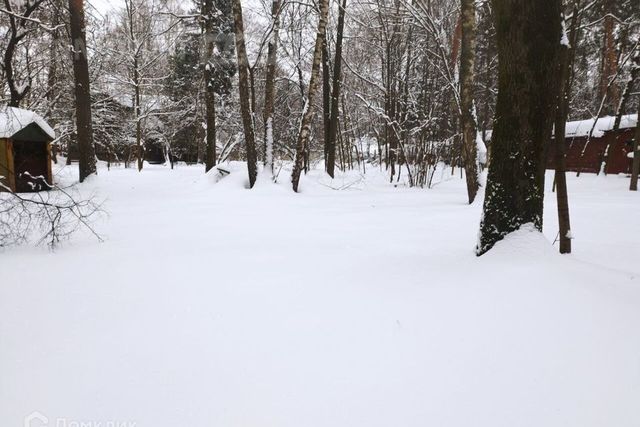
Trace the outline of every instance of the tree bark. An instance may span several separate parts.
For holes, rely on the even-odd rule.
[[[474,82],[475,78],[474,73],[476,38],[475,0],[461,0],[461,26],[462,30],[461,41],[460,69],[461,99],[461,118],[463,146],[463,156],[469,204],[473,203],[480,186],[478,174],[478,159],[476,139],[477,138],[476,121],[474,110],[473,96]]]
[[[497,36],[499,67],[497,104],[492,141],[492,163],[489,173],[478,245],[476,251],[478,255],[484,254],[508,234],[529,223],[541,232],[543,221],[544,178],[546,158],[545,145],[550,138],[556,97],[557,64],[561,37],[561,0],[493,0]]]
[[[339,115],[339,101],[341,85],[342,44],[343,38],[346,3],[347,0],[343,0],[339,10],[337,30],[336,41],[336,47],[333,74],[333,80],[331,98],[329,129],[329,140],[327,158],[327,172],[333,179],[335,171],[335,157],[336,143]]]
[[[325,171],[328,171],[328,158],[330,139],[331,102],[331,74],[329,60],[329,55],[327,41],[326,28],[325,31],[322,47],[322,90],[323,112],[324,148]]]
[[[600,99],[606,99],[604,110],[605,114],[615,114],[614,108],[618,105],[618,86],[609,84],[612,78],[617,74],[618,58],[616,54],[615,39],[615,29],[614,6],[616,0],[604,0],[604,11],[603,30],[602,65],[600,77],[599,91]]]
[[[640,79],[640,52],[635,54],[634,60],[629,77],[626,83],[617,108],[614,124],[613,131],[618,130],[620,126],[622,116],[624,113],[627,104],[631,97],[633,86],[636,80]]]
[[[578,2],[576,2],[573,11],[571,34],[570,39],[573,45],[561,44],[559,55],[559,75],[557,104],[554,127],[555,157],[555,180],[559,229],[559,250],[560,254],[571,253],[571,245],[570,218],[566,177],[566,124],[568,116],[568,104],[570,92],[570,77],[572,66],[570,58],[570,48],[572,51],[577,40],[577,18],[579,11]]]
[[[54,30],[51,34],[51,40],[49,48],[49,63],[47,79],[47,108],[50,115],[55,106],[58,96],[58,51],[60,35],[60,30],[56,28],[60,22],[60,17],[62,6],[60,0],[55,0],[52,5],[51,16],[51,26]],[[57,164],[57,143],[51,143],[51,156],[54,163]],[[54,120],[50,117],[50,124],[54,129],[56,124]]]
[[[236,48],[238,65],[239,91],[240,106],[244,131],[245,143],[249,180],[249,188],[253,187],[257,178],[257,153],[255,143],[255,137],[253,111],[251,107],[251,96],[249,82],[249,63],[245,44],[241,0],[234,0],[233,3]]]
[[[274,147],[273,124],[274,103],[275,91],[275,79],[277,60],[277,54],[278,36],[280,24],[280,0],[273,0],[272,5],[272,28],[271,39],[268,45],[266,71],[265,94],[265,98],[263,115],[264,123],[265,157],[264,162],[265,168],[273,177],[274,169]]]
[[[70,18],[70,33],[73,50],[73,66],[75,85],[74,84],[76,104],[76,127],[79,156],[79,179],[82,183],[89,175],[97,173],[94,143],[93,139],[90,94],[90,84],[86,44],[84,11],[83,0],[69,0]]]
[[[206,133],[206,143],[205,172],[207,172],[215,166],[216,162],[216,121],[215,98],[214,65],[213,57],[215,42],[215,13],[217,10],[214,6],[214,0],[204,0],[203,5],[203,11],[205,26],[205,65],[204,69],[206,124],[207,128]]]
[[[133,72],[134,94],[134,107],[136,122],[136,144],[137,148],[136,152],[137,156],[137,167],[139,172],[143,169],[144,155],[144,146],[142,140],[141,96],[140,89],[139,60],[137,54],[134,57]]]
[[[17,18],[14,13],[25,18],[29,18],[40,6],[45,0],[37,0],[32,3],[28,2],[13,2],[9,0],[4,0],[4,9],[11,13],[7,14],[8,18],[9,28],[7,32],[9,36],[4,54],[2,67],[4,72],[4,76],[8,84],[10,95],[10,99],[8,105],[11,107],[19,107],[20,103],[27,95],[31,88],[29,81],[25,84],[21,85],[17,82],[13,67],[14,56],[17,46],[28,33],[24,28],[29,21],[26,19]],[[15,11],[12,7],[18,7],[23,4],[27,5],[23,11]]]
[[[329,0],[321,0],[320,5],[319,17],[311,74],[307,97],[305,101],[298,134],[296,146],[296,152],[292,177],[292,185],[294,192],[298,191],[300,177],[304,164],[304,153],[309,141],[312,121],[314,114],[314,102],[317,90],[319,75],[320,64],[322,59],[322,44],[324,39],[329,5]]]
[[[640,170],[640,103],[639,108],[637,120],[637,123],[634,140],[634,145],[632,169],[632,173],[630,183],[630,191],[637,191],[638,187],[638,178]]]

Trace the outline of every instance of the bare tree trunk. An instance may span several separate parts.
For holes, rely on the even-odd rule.
[[[333,81],[331,99],[329,131],[329,140],[327,158],[327,172],[333,179],[335,170],[335,161],[336,139],[338,125],[339,107],[339,102],[341,83],[342,44],[344,28],[344,24],[346,4],[346,0],[343,0],[339,10],[336,43],[336,47],[333,74]]]
[[[600,99],[606,99],[607,101],[604,107],[605,114],[614,114],[614,109],[618,102],[619,95],[617,86],[610,84],[611,79],[617,74],[618,58],[616,54],[615,41],[615,30],[614,5],[616,0],[604,0],[604,9],[603,32],[604,34],[602,52],[602,65],[599,88]]]
[[[56,29],[60,22],[60,17],[62,5],[61,5],[59,0],[55,0],[52,5],[51,27],[53,28],[49,50],[49,64],[47,80],[47,91],[48,111],[51,112],[55,105],[58,97],[57,83],[58,81],[58,49],[61,30]],[[51,143],[51,156],[54,163],[57,164],[57,143]],[[50,119],[50,124],[55,128],[56,123]]]
[[[214,6],[214,0],[205,0],[203,3],[203,12],[205,24],[205,63],[204,72],[205,94],[206,124],[207,128],[206,133],[206,149],[205,172],[208,172],[216,163],[216,118],[214,81],[214,66],[213,57],[215,42],[215,14],[217,10]]]
[[[546,156],[545,147],[551,134],[556,96],[556,75],[561,36],[561,0],[493,0],[497,34],[499,67],[497,107],[492,140],[492,163],[489,173],[478,245],[476,249],[478,256],[493,248],[495,243],[525,224],[531,224],[538,230],[542,231],[544,186]]]
[[[638,187],[638,177],[640,169],[640,103],[638,113],[636,130],[634,140],[633,162],[632,165],[632,172],[630,184],[630,191],[637,191]]]
[[[133,107],[135,116],[136,128],[135,132],[136,138],[136,154],[138,171],[142,171],[144,158],[144,149],[142,141],[141,104],[141,93],[140,62],[139,48],[135,45],[136,37],[134,26],[137,12],[134,8],[133,2],[126,2],[125,6],[128,17],[129,34],[131,46],[130,47],[133,53],[133,70],[132,80],[134,88]]]
[[[565,39],[567,34],[563,34],[564,43],[561,44],[559,55],[559,76],[557,104],[554,129],[555,153],[555,180],[559,229],[559,253],[571,253],[571,232],[566,175],[566,124],[568,116],[568,104],[570,92],[570,78],[573,62],[570,57],[570,49],[573,53],[577,42],[579,5],[579,0],[574,3],[570,40],[572,45],[568,45],[569,40]]]
[[[473,93],[475,76],[474,72],[476,36],[475,0],[461,0],[461,26],[462,30],[461,41],[460,70],[461,96],[461,118],[463,146],[463,156],[467,187],[469,204],[473,203],[480,186],[478,174],[478,159],[476,139],[477,135],[476,122],[474,111]]]
[[[76,115],[76,125],[79,156],[79,178],[82,183],[89,175],[97,173],[92,127],[90,91],[90,84],[87,57],[83,0],[69,0],[70,18],[70,33],[73,49],[73,66],[75,83]]]
[[[620,126],[622,115],[624,114],[625,108],[628,102],[631,97],[634,82],[640,78],[640,52],[637,52],[634,58],[634,64],[632,65],[631,72],[628,79],[622,94],[617,108],[615,120],[614,125],[614,130],[618,130]]]
[[[320,5],[319,17],[316,38],[311,74],[307,98],[304,103],[304,107],[301,119],[299,132],[297,137],[296,152],[293,171],[292,172],[292,186],[294,191],[297,192],[301,173],[304,166],[304,154],[305,148],[308,144],[311,130],[311,124],[314,114],[314,102],[317,90],[320,65],[322,58],[322,44],[324,39],[329,5],[329,0],[321,0]]]
[[[241,0],[233,0],[233,7],[235,30],[235,36],[238,65],[239,89],[239,97],[244,133],[250,189],[254,186],[257,178],[257,153],[255,143],[254,123],[253,112],[251,105],[251,98],[249,78],[249,63],[246,50],[244,34]]]
[[[326,30],[325,31],[322,47],[322,92],[323,110],[324,150],[325,170],[328,170],[328,158],[330,139],[331,102],[331,73],[330,69]]]
[[[19,43],[30,33],[23,28],[29,23],[28,18],[36,11],[45,0],[37,0],[33,2],[14,2],[10,0],[4,0],[4,9],[10,13],[6,14],[8,18],[9,27],[7,32],[9,37],[4,53],[2,66],[9,89],[10,94],[9,107],[19,107],[21,101],[26,97],[30,90],[30,79],[27,80],[26,84],[21,84],[16,81],[16,77],[13,68],[14,55]],[[27,6],[23,11],[13,10],[21,5]],[[27,18],[27,19],[21,19],[16,16]]]
[[[134,73],[133,77],[134,89],[134,107],[136,122],[136,135],[137,157],[137,166],[139,171],[143,170],[144,154],[144,148],[142,140],[142,129],[140,85],[138,62],[137,54],[134,59]]]
[[[278,35],[280,24],[280,0],[273,0],[272,5],[272,28],[271,39],[268,45],[266,71],[265,94],[265,99],[263,115],[264,123],[265,157],[264,161],[265,167],[273,177],[274,171],[274,149],[273,120],[275,89],[275,80],[277,56],[277,49]]]

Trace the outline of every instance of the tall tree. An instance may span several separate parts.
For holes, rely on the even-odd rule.
[[[603,9],[603,41],[601,57],[601,67],[599,87],[599,99],[604,100],[604,114],[613,114],[618,103],[619,92],[617,85],[611,83],[618,70],[618,56],[616,50],[616,21],[615,10],[616,0],[604,0]]]
[[[214,5],[214,0],[204,0],[202,4],[202,15],[204,16],[205,60],[204,72],[206,123],[207,128],[206,137],[206,148],[205,171],[208,172],[216,163],[216,122],[215,99],[214,68],[213,56],[214,52],[216,35],[215,26],[215,17],[217,10]]]
[[[25,37],[33,31],[33,23],[39,20],[32,20],[31,16],[38,10],[45,0],[36,0],[32,2],[15,2],[8,0],[4,0],[4,8],[2,16],[7,15],[9,24],[8,33],[8,41],[6,45],[1,66],[8,86],[10,95],[9,106],[14,107],[19,107],[20,103],[27,95],[31,88],[31,75],[27,75],[24,82],[18,80],[14,67],[15,55],[18,47]],[[17,9],[23,5],[25,6],[24,10]]]
[[[546,157],[545,146],[550,138],[556,97],[557,64],[561,39],[561,0],[493,0],[497,36],[499,68],[497,105],[492,138],[493,149],[478,243],[476,250],[478,255],[484,254],[506,235],[529,223],[542,231],[543,216],[544,178]]]
[[[255,142],[254,117],[250,95],[249,70],[249,63],[246,48],[242,13],[241,0],[233,0],[233,8],[235,31],[236,48],[238,64],[239,88],[239,96],[244,134],[250,188],[253,187],[257,178],[257,154]]]
[[[473,97],[474,85],[475,78],[474,73],[476,38],[476,0],[461,0],[461,32],[460,78],[461,120],[463,147],[463,158],[467,184],[468,200],[470,204],[473,202],[480,186],[478,173],[477,132],[477,128]]]
[[[566,174],[566,124],[568,116],[569,98],[571,90],[571,82],[570,78],[572,73],[574,56],[579,30],[580,0],[574,0],[573,12],[571,23],[570,35],[566,35],[566,21],[562,17],[562,36],[558,62],[559,72],[557,103],[554,125],[555,159],[555,187],[557,202],[557,208],[559,228],[559,252],[563,254],[571,252],[570,218]]]
[[[79,155],[79,178],[82,183],[89,175],[97,173],[94,143],[93,138],[90,91],[90,84],[86,43],[84,9],[83,0],[69,0],[70,20],[70,34],[72,42],[73,67],[75,84],[75,90],[76,130]]]
[[[280,0],[272,0],[271,19],[272,23],[271,33],[268,45],[266,69],[265,94],[264,108],[263,112],[264,126],[265,155],[264,162],[266,170],[273,175],[274,161],[273,155],[274,147],[273,123],[275,88],[275,80],[277,61],[277,54],[278,38],[280,23]]]
[[[326,28],[325,29],[325,34],[323,39],[322,50],[322,103],[323,109],[322,114],[323,124],[324,152],[325,170],[328,170],[328,158],[330,139],[329,133],[330,135],[331,105],[331,76],[329,52],[328,50]]]
[[[630,184],[630,191],[638,191],[638,178],[640,170],[640,101],[638,104],[638,109],[637,124],[634,138],[632,172]]]
[[[346,3],[346,0],[343,0],[339,10],[336,38],[335,58],[334,63],[330,110],[329,135],[327,158],[327,172],[333,179],[335,171],[335,160],[339,110],[338,103],[340,95],[341,85],[342,44],[343,38]]]
[[[304,102],[304,106],[297,138],[294,165],[292,173],[292,185],[294,192],[298,191],[300,176],[304,166],[304,153],[309,141],[312,121],[315,112],[314,107],[314,103],[318,87],[319,73],[322,57],[322,45],[324,40],[329,6],[329,0],[322,0],[320,3],[319,17],[316,36],[311,73],[307,96]]]

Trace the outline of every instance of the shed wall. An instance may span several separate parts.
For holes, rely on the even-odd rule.
[[[15,191],[15,179],[14,170],[13,153],[12,140],[0,138],[0,176],[5,177],[0,180],[4,186],[9,187],[13,191]],[[2,187],[0,187],[0,191],[7,191]]]

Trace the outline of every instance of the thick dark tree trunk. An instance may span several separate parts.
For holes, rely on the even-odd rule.
[[[463,146],[463,158],[466,177],[469,204],[473,203],[480,186],[478,174],[478,157],[476,139],[477,134],[473,100],[476,35],[475,0],[461,0],[461,47],[460,64],[461,118]]]
[[[207,172],[215,166],[216,162],[216,120],[215,99],[214,76],[214,65],[213,57],[215,42],[215,14],[217,10],[214,6],[214,0],[205,0],[202,5],[205,25],[205,64],[204,71],[206,122],[206,144],[205,171]]]
[[[77,140],[79,155],[79,177],[81,183],[86,177],[97,172],[92,127],[90,91],[90,83],[87,56],[83,0],[69,0],[70,18],[70,33],[73,50],[73,66],[75,83],[76,117]]]
[[[249,77],[249,64],[245,45],[242,10],[240,0],[233,0],[233,7],[235,30],[236,50],[238,63],[239,93],[240,105],[244,132],[250,189],[254,186],[257,178],[257,153],[255,143],[254,123],[253,112],[251,105],[251,97]]]
[[[343,39],[345,12],[347,0],[343,0],[339,10],[337,30],[336,41],[336,47],[333,74],[333,80],[331,98],[329,129],[329,139],[327,157],[327,172],[333,179],[335,171],[335,159],[336,143],[339,115],[339,101],[341,85],[342,40]]]
[[[322,57],[322,44],[324,39],[329,5],[329,0],[324,0],[320,1],[319,19],[315,43],[311,75],[308,90],[308,94],[305,101],[298,134],[296,146],[296,152],[292,174],[292,188],[296,193],[298,190],[300,176],[304,167],[304,163],[305,151],[308,146],[311,130],[311,126],[314,113],[314,101],[316,96],[320,69]]]
[[[557,76],[557,66],[561,37],[561,0],[493,0],[498,46],[499,72],[497,105],[492,140],[492,162],[489,173],[477,252],[479,256],[489,250],[506,235],[529,223],[541,232],[543,221],[544,180],[546,157],[545,146],[550,137],[555,108]]]

